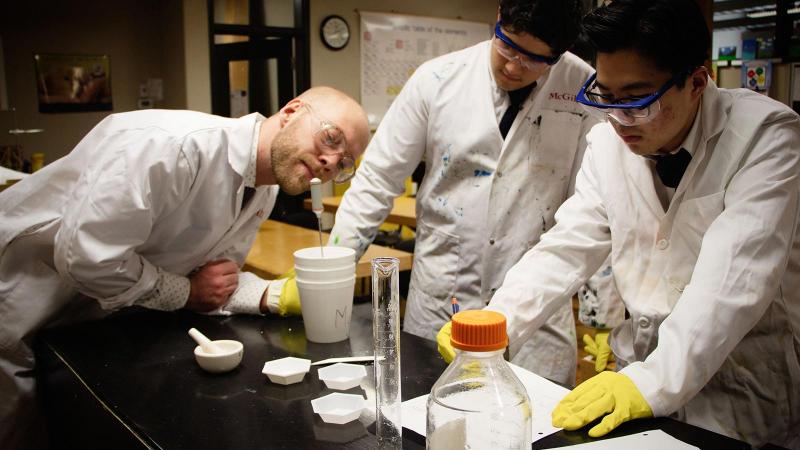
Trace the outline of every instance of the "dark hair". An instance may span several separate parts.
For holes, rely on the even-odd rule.
[[[703,65],[708,58],[710,45],[710,34],[703,14],[695,0],[613,0],[611,3],[601,6],[587,14],[583,22],[584,34],[590,45],[599,53],[610,53],[622,50],[631,50],[652,62],[657,69],[676,75],[683,71]],[[679,87],[683,86],[685,77],[677,83]]]
[[[582,0],[500,0],[500,15],[503,26],[513,33],[519,33],[524,32],[544,41],[550,47],[554,54],[561,54],[568,50],[574,43],[580,32],[581,17],[583,13]]]

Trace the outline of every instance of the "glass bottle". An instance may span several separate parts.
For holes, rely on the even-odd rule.
[[[44,164],[44,153],[39,152],[31,154],[31,171],[32,173],[43,168]]]
[[[457,313],[452,318],[451,344],[457,350],[455,358],[433,386],[427,402],[427,449],[522,449],[527,450],[531,448],[531,405],[526,389],[503,358],[504,351],[508,343],[505,316],[494,311],[470,310]]]

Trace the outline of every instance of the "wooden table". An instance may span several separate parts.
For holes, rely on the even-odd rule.
[[[319,237],[316,231],[267,219],[262,225],[247,258],[243,269],[255,273],[263,278],[274,279],[289,271],[293,266],[293,252],[302,248],[319,246]],[[400,270],[411,270],[412,254],[407,252],[373,244],[369,247],[356,266],[356,277],[368,277],[371,273],[371,259],[378,257],[397,257],[400,262]],[[323,245],[327,242],[329,234],[323,232]]]
[[[6,189],[9,188],[18,182],[22,180],[18,179],[9,179],[4,182],[5,183],[0,183],[0,192],[1,192]]]
[[[415,229],[416,225],[416,219],[415,208],[416,202],[414,197],[397,197],[394,202],[394,205],[386,221],[392,223],[409,226]],[[337,210],[342,200],[343,196],[334,196],[330,197],[323,197],[323,207],[325,212],[335,213]],[[311,209],[311,199],[305,199],[304,204],[306,209]]]

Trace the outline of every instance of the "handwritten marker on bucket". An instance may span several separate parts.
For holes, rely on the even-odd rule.
[[[451,298],[452,313],[454,314],[458,313],[460,309],[458,302],[455,296]]]
[[[324,254],[322,241],[321,220],[321,215],[324,210],[322,203],[321,182],[320,178],[312,178],[310,181],[310,186],[312,201],[312,212],[316,215],[318,223],[319,240],[321,256],[324,258]]]

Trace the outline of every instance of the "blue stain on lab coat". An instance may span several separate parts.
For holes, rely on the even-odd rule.
[[[448,148],[443,155],[441,159],[442,159],[442,167],[440,173],[441,178],[443,179],[447,178],[447,173],[450,163],[450,156],[449,149],[450,145],[448,145]]]
[[[491,172],[484,170],[477,169],[475,170],[474,171],[474,176],[477,177],[481,177],[490,176],[491,174]]]

